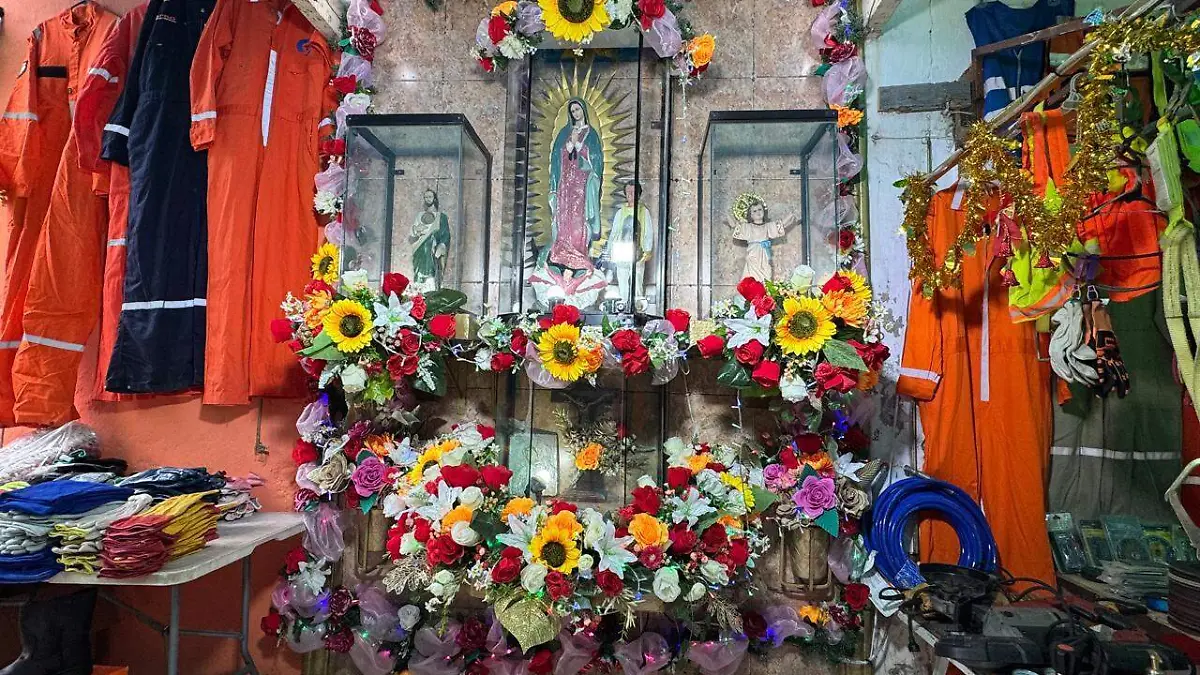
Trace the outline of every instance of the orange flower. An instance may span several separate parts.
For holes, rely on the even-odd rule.
[[[861,391],[868,391],[874,387],[878,382],[880,378],[880,374],[878,371],[869,370],[860,372],[858,378],[857,389]]]
[[[509,515],[516,515],[521,516],[529,514],[532,510],[535,504],[534,500],[526,497],[517,497],[510,500],[504,507],[500,515],[501,521],[507,523]]]
[[[455,523],[462,522],[470,523],[473,516],[473,510],[469,507],[461,505],[453,509],[442,518],[441,524],[443,532],[449,532]]]
[[[664,546],[669,539],[669,530],[667,526],[656,518],[644,513],[640,513],[633,516],[630,522],[628,530],[635,540],[640,549],[656,546]]]
[[[309,309],[306,312],[304,317],[306,326],[311,330],[318,333],[323,329],[323,322],[325,315],[333,303],[332,295],[326,291],[318,291],[308,296]]]
[[[698,68],[706,66],[711,62],[715,49],[715,38],[710,34],[703,34],[693,38],[688,44],[688,50],[690,54],[693,65]]]
[[[505,15],[510,16],[517,10],[517,2],[514,0],[507,0],[496,5],[491,12],[491,16]]]
[[[846,324],[857,327],[861,327],[866,318],[868,311],[867,303],[859,296],[849,290],[838,290],[825,293],[821,299],[822,305],[834,316],[843,320]]]
[[[801,618],[818,627],[825,625],[829,619],[828,613],[820,607],[815,605],[805,605],[800,607],[798,613]]]
[[[581,355],[584,362],[585,371],[589,373],[593,373],[599,370],[603,363],[604,357],[604,353],[602,349],[596,348],[582,351]]]
[[[844,128],[856,126],[863,120],[864,112],[846,106],[836,105],[831,105],[831,109],[837,111],[839,127]]]
[[[581,471],[598,469],[600,465],[600,459],[604,448],[598,443],[593,442],[588,444],[579,450],[575,456],[575,465],[577,469]]]
[[[833,463],[827,453],[821,453],[817,453],[803,460],[805,464],[811,467],[819,473],[827,472],[833,469]]]
[[[737,517],[727,514],[718,518],[717,523],[727,528],[731,528],[739,531],[743,529],[743,522]]]
[[[560,511],[547,519],[543,529],[553,528],[554,529],[560,529],[567,533],[568,537],[573,539],[579,536],[583,531],[583,527],[578,521],[575,513],[568,511]]]
[[[385,434],[381,435],[370,435],[365,438],[364,443],[365,447],[378,457],[382,458],[388,456],[392,441],[390,434]]]
[[[697,474],[708,466],[709,460],[708,456],[704,454],[699,454],[695,455],[692,455],[686,458],[687,465],[693,474]]]

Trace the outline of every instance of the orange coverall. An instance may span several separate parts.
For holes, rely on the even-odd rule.
[[[233,405],[247,403],[250,396],[297,396],[305,391],[304,377],[294,358],[272,341],[268,326],[271,319],[283,317],[279,306],[288,291],[303,287],[310,277],[309,259],[318,245],[319,231],[312,204],[315,191],[313,176],[318,172],[318,133],[323,117],[336,103],[330,84],[333,58],[325,40],[287,0],[219,0],[201,38],[191,69],[192,144],[196,150],[208,149],[208,273],[204,403]]]
[[[72,127],[74,141],[78,147],[80,168],[93,173],[93,186],[96,194],[108,196],[108,228],[101,307],[101,319],[95,396],[98,400],[111,401],[136,398],[134,395],[120,395],[105,391],[104,385],[112,352],[122,305],[125,270],[125,234],[128,221],[130,187],[128,167],[100,159],[102,133],[121,92],[148,6],[144,4],[129,11],[118,23],[90,68],[79,95]]]
[[[60,424],[74,417],[75,373],[98,312],[104,207],[92,192],[90,175],[79,168],[77,152],[67,143],[75,100],[88,69],[118,17],[90,2],[72,7],[38,26],[29,40],[28,54],[0,122],[0,187],[12,197],[2,315],[0,319],[0,426]]]
[[[911,300],[897,392],[917,400],[925,439],[925,473],[957,485],[980,502],[997,541],[1001,565],[1014,574],[1054,582],[1051,554],[1045,526],[1045,492],[1052,424],[1048,366],[1037,361],[1035,330],[1032,323],[1014,323],[1009,319],[1008,293],[1001,283],[1001,262],[990,255],[990,248],[980,245],[978,254],[962,260],[962,288],[939,291],[928,300],[915,288]],[[928,223],[930,239],[937,258],[942,260],[963,225],[965,212],[953,209],[954,189],[939,192],[933,197]],[[957,539],[947,525],[935,522],[921,529],[921,559],[956,563],[959,551]]]

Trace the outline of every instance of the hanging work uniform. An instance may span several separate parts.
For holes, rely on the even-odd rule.
[[[204,402],[211,404],[245,404],[251,396],[292,396],[304,393],[304,377],[293,356],[273,343],[268,326],[271,319],[283,317],[279,305],[288,292],[303,287],[310,277],[308,260],[318,244],[318,225],[311,205],[315,192],[313,177],[318,171],[318,133],[323,114],[335,105],[330,83],[332,57],[326,43],[291,3],[284,0],[218,0],[191,67],[193,147],[208,150],[209,277]]]
[[[108,229],[104,268],[95,399],[105,401],[119,400],[123,397],[104,390],[104,384],[115,338],[123,292],[125,261],[125,240],[129,202],[129,176],[127,167],[100,159],[103,130],[125,83],[128,70],[147,9],[144,4],[131,10],[120,20],[91,66],[79,94],[72,126],[73,137],[78,149],[80,167],[93,174],[93,188],[96,194],[108,197]]]
[[[955,484],[980,501],[997,542],[1001,565],[1016,575],[1053,581],[1051,555],[1045,529],[1045,487],[1051,434],[1049,368],[1038,361],[1034,325],[1009,321],[1007,294],[1001,282],[1001,263],[979,246],[980,253],[962,260],[962,286],[938,291],[928,300],[917,287],[912,295],[897,391],[917,400],[925,439],[925,473]],[[954,189],[934,194],[928,221],[929,238],[936,256],[943,258],[962,229],[966,212],[954,209]],[[940,522],[921,529],[921,559],[955,563],[960,552],[954,531]]]
[[[77,371],[84,349],[99,313],[105,206],[92,190],[91,175],[79,167],[77,145],[67,142],[76,97],[90,65],[116,22],[117,16],[87,1],[38,26],[30,42],[29,53],[0,128],[0,185],[16,197],[9,247],[4,309],[0,337],[0,424],[57,425],[73,418]]]
[[[190,138],[189,76],[193,55],[213,6],[213,0],[152,0],[130,69],[128,80],[104,133],[103,157],[130,168],[131,203],[126,241],[126,265],[123,300],[106,383],[108,391],[127,393],[167,393],[199,387],[203,382],[207,271],[206,198],[207,177],[205,152],[192,150]]]
[[[974,6],[965,13],[966,21],[977,48],[1057,25],[1059,16],[1074,16],[1074,0],[1039,0],[1029,8],[1015,8],[997,0]],[[1032,88],[1043,76],[1046,54],[1045,42],[1038,42],[1008,49],[982,57],[982,69],[984,104],[984,116],[987,120]]]

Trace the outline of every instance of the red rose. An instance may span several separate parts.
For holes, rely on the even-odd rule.
[[[261,619],[260,627],[265,634],[271,636],[278,636],[282,626],[282,616],[275,608],[271,608],[268,614]]]
[[[405,275],[398,273],[385,273],[383,277],[382,288],[383,295],[386,297],[392,294],[400,297],[409,285],[410,281]]]
[[[740,295],[748,301],[752,301],[766,293],[766,288],[762,282],[752,277],[744,277],[737,285],[737,290]]]
[[[465,675],[490,675],[490,669],[482,660],[477,660],[470,663],[466,668],[464,672]]]
[[[344,138],[342,139],[328,139],[322,142],[319,151],[326,156],[341,156],[345,155],[346,149],[346,142]],[[341,222],[341,214],[337,214],[337,222]]]
[[[544,648],[534,653],[530,659],[527,666],[528,671],[534,675],[548,675],[553,669],[553,653],[550,649]]]
[[[729,554],[733,564],[737,567],[742,567],[746,565],[750,554],[748,542],[745,538],[739,538],[731,541],[730,544]]]
[[[778,362],[768,360],[764,360],[757,365],[752,372],[751,377],[754,382],[765,388],[773,388],[779,384],[781,373],[781,368]]]
[[[751,305],[759,317],[769,314],[775,309],[776,305],[774,298],[767,294],[764,294],[751,301]]]
[[[760,362],[765,350],[764,346],[760,343],[756,341],[751,341],[734,348],[733,352],[737,361],[748,366],[754,366]]]
[[[623,581],[620,577],[610,570],[602,570],[596,576],[596,584],[607,596],[613,597],[621,593],[624,587]]]
[[[480,472],[472,466],[463,464],[459,465],[445,466],[441,467],[441,475],[446,484],[455,488],[466,488],[474,485],[480,480]]]
[[[826,37],[826,44],[829,46],[819,51],[829,63],[834,64],[845,61],[855,56],[857,52],[856,46],[853,42],[840,43],[834,40],[830,37]]]
[[[394,381],[398,381],[405,377],[414,375],[417,371],[419,360],[417,356],[411,355],[396,354],[389,357],[387,364],[387,369],[390,376]]]
[[[335,293],[335,289],[324,281],[315,279],[306,284],[304,291],[305,295],[311,295],[320,292],[324,292],[332,295]]]
[[[642,29],[646,31],[650,30],[655,20],[664,16],[666,8],[663,0],[638,0],[637,5],[639,11]]]
[[[814,375],[821,393],[829,391],[847,392],[857,387],[857,378],[850,375],[847,370],[833,366],[827,362],[821,362],[814,371]]]
[[[684,523],[674,526],[670,531],[670,551],[677,555],[689,555],[698,543],[698,538],[695,532]]]
[[[638,560],[640,564],[649,569],[653,570],[662,566],[665,561],[665,555],[663,550],[657,546],[652,546],[644,549],[639,553]]]
[[[439,338],[448,339],[454,337],[456,330],[456,323],[453,315],[445,314],[441,314],[436,316],[430,321],[429,328],[431,332]]]
[[[287,342],[286,345],[289,350],[294,353],[299,351],[304,348],[303,344],[298,340],[294,339]]]
[[[633,499],[632,504],[633,508],[637,512],[653,515],[657,514],[661,506],[661,500],[657,490],[653,487],[647,486],[643,486],[634,489],[631,494]]]
[[[347,509],[352,511],[359,508],[361,500],[357,492],[351,490],[345,493],[346,505],[346,509]]]
[[[551,509],[551,515],[553,515],[564,511],[568,511],[572,513],[577,513],[578,509],[577,505],[563,500],[555,499],[550,503]]]
[[[480,473],[485,484],[489,489],[499,491],[508,484],[513,472],[505,466],[499,465],[487,465],[480,468]]]
[[[307,551],[301,546],[297,546],[286,553],[284,562],[286,570],[288,574],[296,574],[299,570],[299,564],[308,560]]]
[[[704,551],[710,554],[714,554],[724,549],[728,545],[728,541],[724,525],[715,524],[708,527],[703,533],[701,537],[701,544]]]
[[[412,298],[413,306],[411,313],[412,317],[418,320],[424,319],[427,308],[426,302],[423,296],[419,295]]]
[[[839,248],[843,251],[847,251],[853,248],[856,242],[856,235],[854,231],[848,227],[839,231],[838,240]]]
[[[297,466],[304,464],[317,461],[318,456],[315,445],[302,439],[297,439],[293,447],[292,454],[293,460]]]
[[[551,599],[556,601],[570,596],[573,591],[573,587],[570,581],[565,575],[560,572],[555,570],[547,573],[545,580],[546,587]]]
[[[455,638],[455,642],[463,652],[468,652],[480,650],[484,647],[489,630],[482,620],[476,617],[471,617],[463,621],[459,632]]]
[[[399,333],[399,343],[400,349],[403,354],[412,355],[417,353],[420,348],[420,337],[414,332],[404,327]]]
[[[270,323],[270,329],[273,340],[277,343],[284,343],[290,341],[293,335],[292,324],[288,319],[273,319]]]
[[[392,561],[398,561],[401,557],[400,548],[402,541],[403,534],[395,533],[394,530],[389,530],[389,536],[386,544],[386,548]]]
[[[782,450],[779,456],[779,462],[787,468],[793,470],[799,468],[799,463],[792,449],[790,447]]]
[[[767,630],[767,624],[764,618],[759,614],[755,612],[745,612],[742,617],[743,619],[743,631],[747,638],[751,640],[761,640],[766,636]]]
[[[650,356],[648,350],[644,347],[640,347],[635,350],[623,353],[621,361],[622,370],[627,377],[635,376],[649,371],[651,366]]]
[[[666,475],[668,486],[676,490],[683,490],[689,483],[693,474],[690,469],[686,467],[668,467]]]
[[[839,528],[839,536],[846,537],[853,537],[858,535],[861,529],[861,522],[857,519],[843,519]]]
[[[464,551],[462,547],[455,542],[450,535],[446,534],[431,539],[427,546],[427,560],[430,567],[441,565],[454,565],[463,555]]]
[[[581,318],[580,312],[576,307],[566,304],[559,304],[553,308],[551,316],[551,324],[576,324]]]
[[[722,473],[728,469],[724,464],[717,462],[711,462],[711,461],[707,463],[705,468],[710,469],[718,473]]]
[[[489,38],[493,44],[497,45],[506,37],[510,34],[511,30],[507,18],[502,15],[497,15],[490,18],[487,29]]]
[[[501,552],[501,556],[507,558],[521,558],[523,554],[521,549],[511,546],[506,546]]]
[[[423,518],[417,518],[414,523],[413,529],[414,537],[418,542],[425,543],[431,538],[431,522]]]
[[[723,338],[717,335],[709,335],[697,341],[696,345],[702,357],[706,359],[712,358],[721,354],[725,347],[725,342]]]
[[[476,425],[476,429],[483,439],[484,440],[489,440],[495,437],[495,428],[490,426],[480,424]]]
[[[490,73],[494,72],[495,68],[493,59],[485,56],[479,56],[478,60],[481,66],[486,72]]]
[[[514,329],[511,336],[510,345],[511,351],[522,356],[526,353],[526,349],[528,342],[528,338],[522,330],[518,329]]]
[[[617,511],[618,522],[628,523],[636,513],[636,511],[632,505],[626,505],[619,508]]]
[[[848,290],[852,290],[852,284],[849,278],[840,274],[834,274],[822,287],[822,292],[829,293],[835,291]]]
[[[866,585],[859,583],[850,583],[843,588],[842,600],[854,611],[859,611],[865,608],[870,599],[871,594],[869,589]]]
[[[505,372],[511,369],[515,363],[515,358],[512,354],[505,352],[500,352],[493,355],[490,362],[490,369],[494,372]]]
[[[520,558],[502,557],[491,570],[491,578],[493,582],[502,584],[512,582],[519,576],[522,566]]]
[[[336,91],[344,95],[351,94],[357,90],[357,75],[333,77],[332,84]]]
[[[611,343],[616,350],[623,353],[633,351],[644,345],[638,332],[630,329],[622,329],[614,332],[610,338]]]
[[[855,452],[866,450],[870,444],[870,439],[858,424],[854,424],[839,441],[839,445],[844,451]]]
[[[863,343],[856,340],[849,340],[848,343],[853,346],[858,354],[863,360],[869,370],[880,370],[887,359],[890,355],[890,350],[884,343]]]
[[[676,332],[685,333],[688,331],[690,323],[690,314],[686,311],[682,309],[670,309],[665,312],[664,317],[673,327]]]

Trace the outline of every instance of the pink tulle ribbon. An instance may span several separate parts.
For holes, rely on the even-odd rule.
[[[455,640],[460,629],[459,623],[451,621],[448,625],[444,636],[439,636],[435,630],[427,627],[419,630],[414,639],[415,657],[409,662],[409,669],[413,675],[459,675],[461,668],[452,659],[460,650]]]
[[[688,650],[688,657],[700,670],[705,675],[734,675],[740,666],[747,652],[748,642],[744,640],[726,640],[722,641],[700,642],[692,642]]]
[[[574,634],[564,631],[558,636],[562,647],[559,659],[553,671],[554,675],[578,675],[593,659],[598,648],[598,644],[594,639],[582,634]]]
[[[625,675],[649,675],[658,671],[670,664],[672,655],[665,638],[658,633],[647,632],[633,640],[615,647],[615,657],[622,667]]]
[[[767,625],[767,635],[776,647],[781,646],[786,638],[798,636],[806,639],[814,635],[814,629],[808,624],[802,621],[793,607],[787,606],[773,606],[763,611],[762,615]]]

